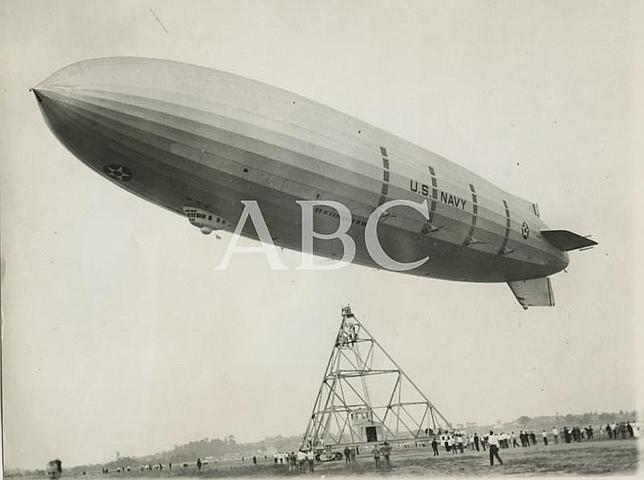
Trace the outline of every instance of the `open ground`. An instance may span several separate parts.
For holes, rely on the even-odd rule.
[[[508,475],[531,476],[564,475],[633,475],[637,473],[641,455],[638,440],[616,441],[603,440],[587,442],[546,446],[541,445],[525,448],[510,448],[499,451],[504,464],[490,467],[488,452],[466,452],[462,454],[450,454],[441,448],[439,457],[434,457],[430,448],[412,448],[393,450],[391,458],[391,469],[376,470],[372,456],[366,452],[358,456],[357,461],[348,467],[343,461],[316,463],[314,473],[289,472],[287,466],[274,464],[272,458],[259,460],[256,466],[247,458],[243,461],[223,461],[206,465],[199,471],[192,465],[186,468],[177,465],[171,470],[152,471],[103,474],[89,471],[83,478],[96,479],[116,478],[131,479],[168,477],[197,478],[250,477],[286,476],[290,477],[321,476],[327,477],[384,475],[389,476],[493,476]]]

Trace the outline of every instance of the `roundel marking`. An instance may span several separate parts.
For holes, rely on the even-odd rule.
[[[528,239],[530,232],[529,225],[525,222],[523,222],[521,228],[521,232],[522,236],[524,239]]]
[[[122,165],[116,164],[111,164],[103,167],[103,170],[106,175],[111,178],[119,181],[126,182],[130,180],[133,176],[133,175],[130,169]]]

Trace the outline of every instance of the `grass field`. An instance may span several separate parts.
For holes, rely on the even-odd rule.
[[[488,452],[456,454],[448,454],[442,451],[440,457],[433,457],[430,449],[417,449],[392,452],[392,468],[390,472],[381,472],[389,475],[420,476],[517,475],[523,476],[536,475],[591,475],[636,474],[640,455],[637,443],[633,441],[603,441],[560,445],[547,447],[542,445],[526,448],[503,449],[500,454],[505,465],[490,467]],[[348,469],[342,464],[326,464],[317,469],[317,473],[323,473],[328,475],[363,474],[376,473],[372,459],[365,454],[354,467]]]
[[[639,451],[635,442],[610,442],[606,441],[561,445],[548,447],[540,446],[525,448],[504,449],[500,453],[504,465],[490,466],[487,452],[452,455],[441,452],[440,457],[431,457],[431,451],[422,450],[410,452],[404,451],[392,458],[392,473],[403,475],[438,476],[496,475],[546,475],[559,474],[577,475],[620,474],[635,474],[639,463]],[[360,472],[375,472],[371,460],[366,458],[357,466]],[[342,467],[327,471],[329,473],[340,474]]]
[[[438,477],[451,476],[490,476],[513,475],[519,476],[586,475],[636,475],[641,455],[638,441],[632,440],[619,441],[599,441],[554,445],[547,447],[540,445],[527,448],[504,449],[499,452],[505,465],[490,467],[488,452],[468,452],[461,454],[448,454],[441,448],[439,457],[433,457],[431,448],[412,448],[401,450],[393,450],[391,458],[392,469],[376,471],[372,457],[366,453],[358,457],[357,462],[347,467],[343,461],[323,463],[316,463],[314,474],[289,472],[287,466],[274,464],[271,460],[261,460],[256,466],[248,461],[224,462],[207,465],[199,473],[194,466],[186,468],[176,466],[171,470],[118,473],[112,472],[108,475],[92,472],[80,477],[84,480],[97,479],[105,480],[124,479],[151,479],[179,477],[183,479],[239,477],[300,477],[395,476]]]

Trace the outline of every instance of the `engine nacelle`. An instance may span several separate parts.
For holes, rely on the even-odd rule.
[[[227,227],[232,227],[232,224],[220,216],[212,212],[200,208],[184,206],[183,209],[184,213],[190,221],[190,223],[200,229],[201,233],[208,235],[214,231],[223,229]]]

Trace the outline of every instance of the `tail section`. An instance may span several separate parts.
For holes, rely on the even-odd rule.
[[[540,233],[544,239],[560,250],[564,251],[568,251],[580,249],[582,250],[590,248],[598,244],[596,242],[587,237],[582,236],[567,230],[541,230]]]
[[[534,279],[513,281],[507,282],[514,295],[523,308],[526,309],[530,306],[555,306],[554,295],[549,277],[543,277]]]

